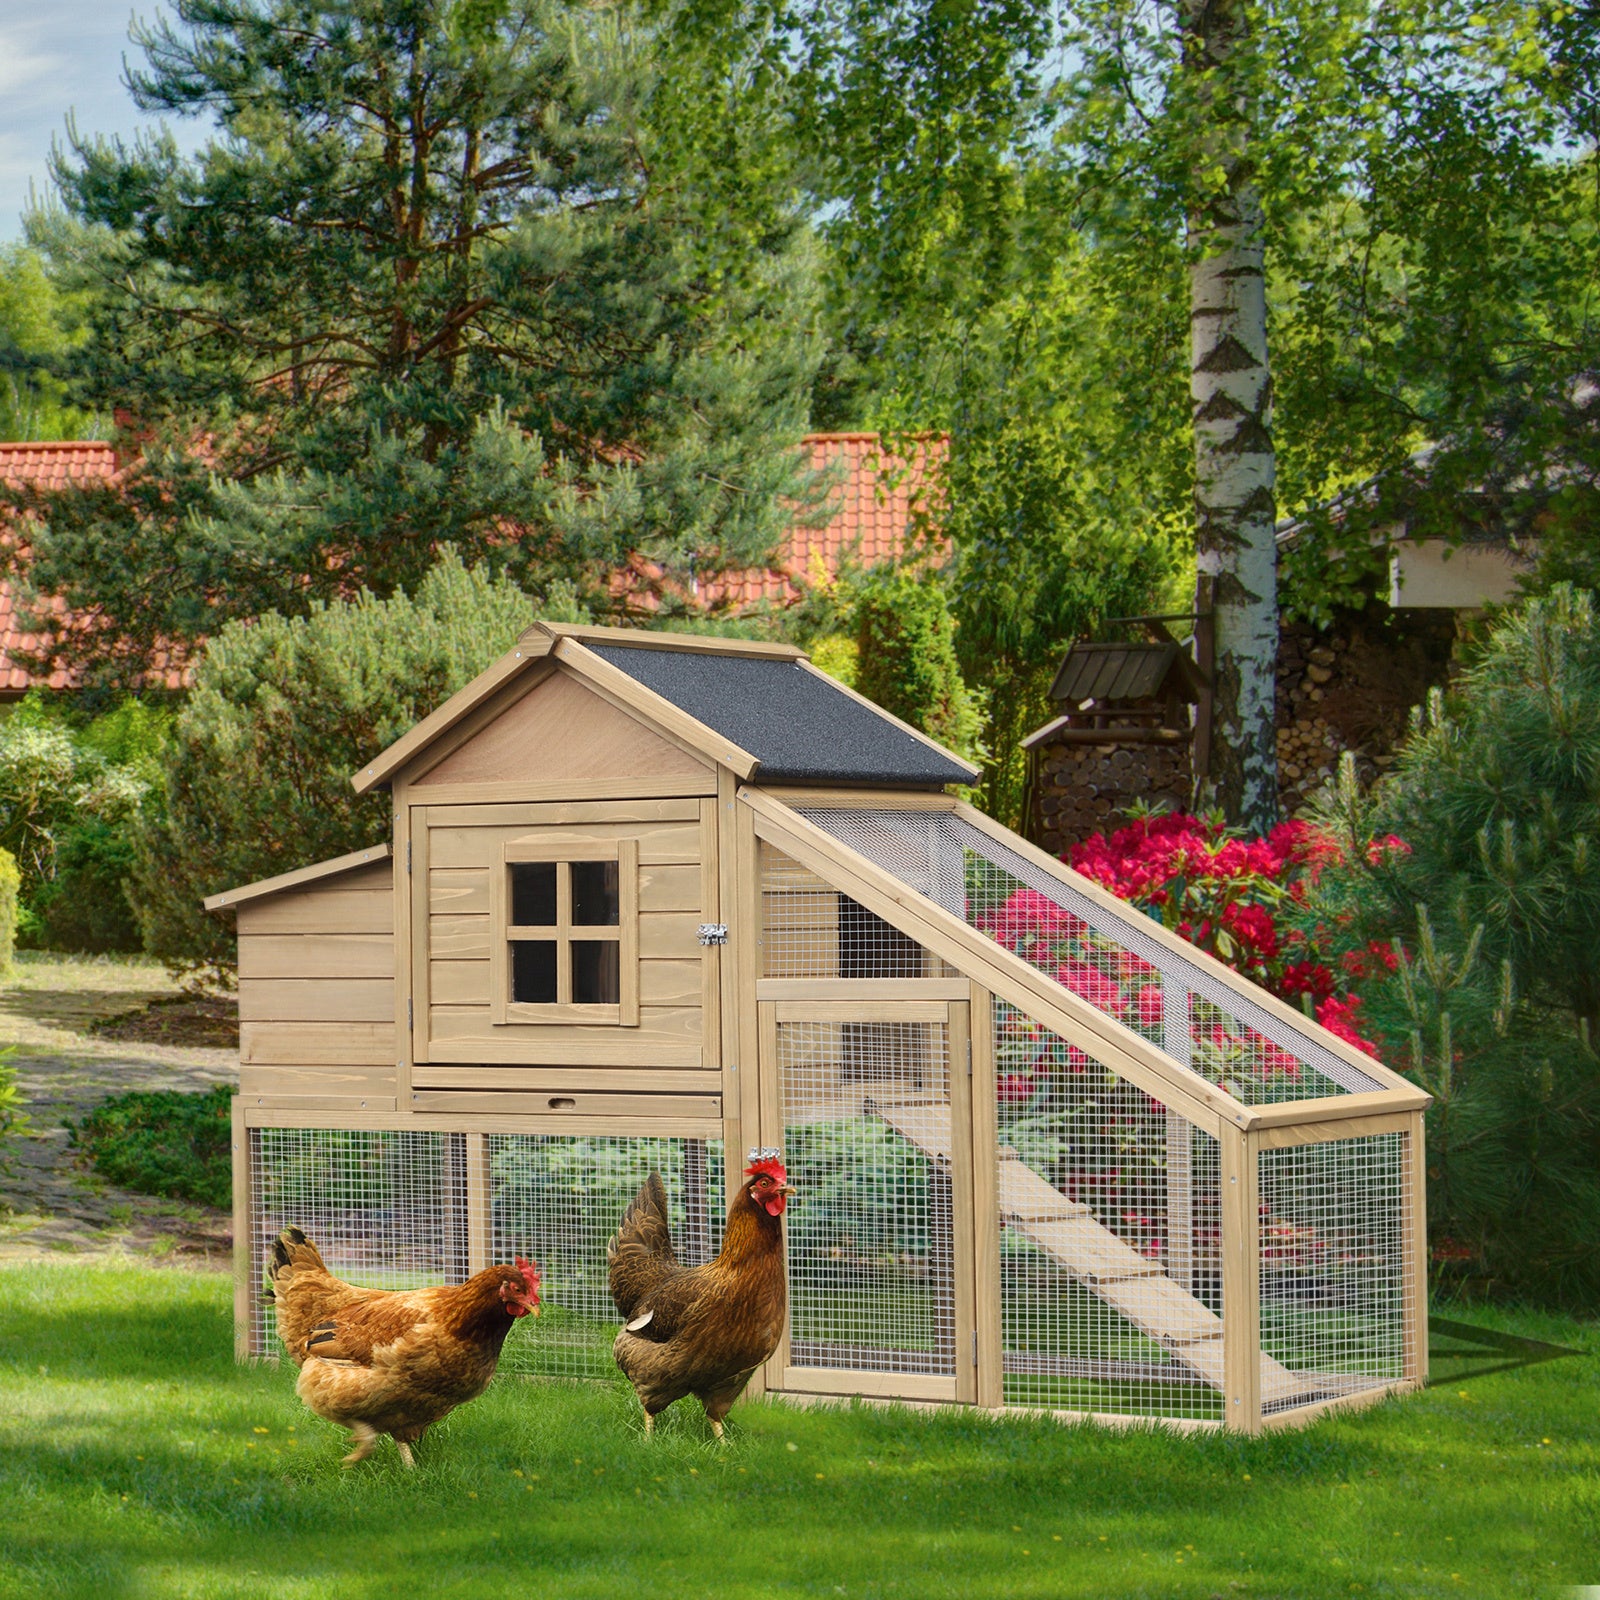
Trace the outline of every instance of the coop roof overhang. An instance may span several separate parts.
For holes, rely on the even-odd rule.
[[[204,909],[211,912],[234,909],[240,904],[287,890],[295,889],[391,858],[393,854],[392,844],[386,842],[279,875],[223,891],[208,897],[203,902]]]
[[[1040,1024],[1075,1043],[1141,1089],[1215,1135],[1224,1125],[1242,1130],[1415,1111],[1431,1103],[1425,1093],[1161,927],[968,806],[956,805],[950,813],[1038,867],[1126,928],[1130,942],[1153,940],[1210,986],[1271,1019],[1279,1036],[1299,1037],[1310,1048],[1345,1064],[1351,1081],[1371,1087],[1359,1092],[1251,1107],[990,938],[916,888],[852,848],[789,805],[756,789],[744,788],[740,798],[755,812],[757,834]]]
[[[979,770],[813,667],[796,647],[762,642],[633,630],[537,623],[520,637],[519,644],[351,778],[358,794],[387,784],[421,759],[438,740],[523,675],[552,659],[596,692],[742,779],[931,787],[975,781]]]

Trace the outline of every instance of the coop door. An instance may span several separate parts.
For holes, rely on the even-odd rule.
[[[796,1197],[786,1216],[790,1315],[787,1339],[777,1354],[778,1383],[792,1391],[950,1400],[975,1398],[972,1197],[968,1008],[963,1002],[772,1002],[762,1006],[763,1126],[778,1131]]]

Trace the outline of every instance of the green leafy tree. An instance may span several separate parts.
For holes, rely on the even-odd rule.
[[[177,0],[175,21],[135,29],[146,62],[128,80],[142,109],[216,118],[219,135],[189,158],[166,135],[127,144],[74,139],[54,170],[66,211],[34,218],[61,282],[84,297],[84,340],[70,391],[85,403],[118,409],[139,452],[117,487],[40,502],[30,581],[95,620],[70,648],[142,665],[163,641],[194,641],[231,617],[301,609],[362,585],[379,595],[417,584],[442,550],[494,565],[534,591],[565,576],[599,606],[623,604],[611,576],[634,554],[636,586],[674,600],[687,574],[761,563],[808,499],[810,484],[795,454],[814,358],[808,245],[791,203],[767,190],[719,210],[707,153],[674,129],[660,74],[673,37],[673,17],[529,0]]]
[[[58,369],[71,347],[70,313],[40,254],[24,245],[0,245],[0,440],[18,441],[99,438],[102,428],[95,418],[65,403]]]
[[[1415,476],[1420,446],[1461,438],[1421,463],[1421,477],[1459,509],[1476,449],[1512,435],[1483,410],[1497,373],[1520,354],[1530,374],[1528,395],[1560,396],[1592,293],[1594,254],[1554,200],[1571,191],[1562,145],[1595,95],[1573,28],[1565,78],[1550,69],[1568,10],[1434,0],[1412,7],[1274,0],[1147,4],[1137,0],[1081,0],[1054,10],[1016,0],[882,8],[846,0],[797,8],[806,60],[795,82],[826,192],[839,209],[829,228],[859,332],[851,350],[885,349],[919,376],[926,369],[904,359],[929,304],[943,293],[970,334],[1019,283],[1019,303],[1042,309],[1079,276],[1050,271],[1050,250],[1070,263],[1072,241],[1094,261],[1093,279],[1112,287],[1099,344],[1148,374],[1107,451],[1068,444],[1090,475],[1121,476],[1127,536],[1138,536],[1151,482],[1161,486],[1165,515],[1184,515],[1219,642],[1217,796],[1237,819],[1263,824],[1275,808],[1272,671],[1276,622],[1274,509],[1299,513],[1378,472]],[[1290,603],[1310,612],[1380,568],[1351,522],[1323,518],[1296,548],[1305,573],[1291,576]],[[1176,366],[1187,476],[1149,471],[1168,450]],[[1114,385],[1094,380],[1062,394],[1093,413]],[[1536,264],[1534,295],[1516,277],[1520,253]],[[903,337],[894,338],[896,298],[911,305]],[[1143,314],[1151,297],[1165,301],[1167,317]],[[900,373],[880,368],[881,394]]]
[[[856,599],[857,649],[854,685],[864,696],[959,754],[975,760],[981,756],[982,712],[963,679],[955,645],[955,623],[936,574],[889,568],[872,572],[863,580]]]
[[[205,914],[200,901],[212,893],[382,842],[390,836],[388,795],[355,796],[349,776],[505,651],[537,615],[572,621],[579,615],[571,595],[541,607],[508,581],[447,558],[424,578],[414,593],[313,603],[307,616],[288,618],[274,614],[223,627],[200,655],[190,696],[176,719],[164,793],[149,811],[136,843],[132,893],[148,950],[176,967],[226,972],[234,963],[234,938],[226,919]]]

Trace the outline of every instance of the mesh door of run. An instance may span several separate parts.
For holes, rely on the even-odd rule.
[[[954,1376],[956,1349],[954,1206],[950,1144],[950,1028],[944,1021],[781,1021],[776,1027],[786,1162],[800,1199],[786,1216],[790,1307],[790,1365],[799,1368]]]

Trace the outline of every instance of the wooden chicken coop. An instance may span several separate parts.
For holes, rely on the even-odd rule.
[[[508,1343],[503,1366],[557,1377],[607,1376],[615,1318],[606,1293],[604,1239],[652,1165],[667,1178],[681,1252],[693,1262],[716,1251],[729,1190],[751,1145],[780,1146],[799,1194],[786,1219],[791,1325],[753,1390],[801,1396],[871,1396],[1259,1431],[1420,1384],[1426,1351],[1421,1092],[950,794],[975,771],[779,645],[539,624],[497,663],[354,777],[356,789],[392,792],[391,843],[214,896],[206,905],[238,917],[242,1087],[236,1104],[237,1322],[241,1357],[270,1356],[274,1329],[258,1290],[269,1241],[288,1222],[306,1228],[340,1274],[381,1287],[450,1280],[521,1253],[543,1265],[547,1314]]]

